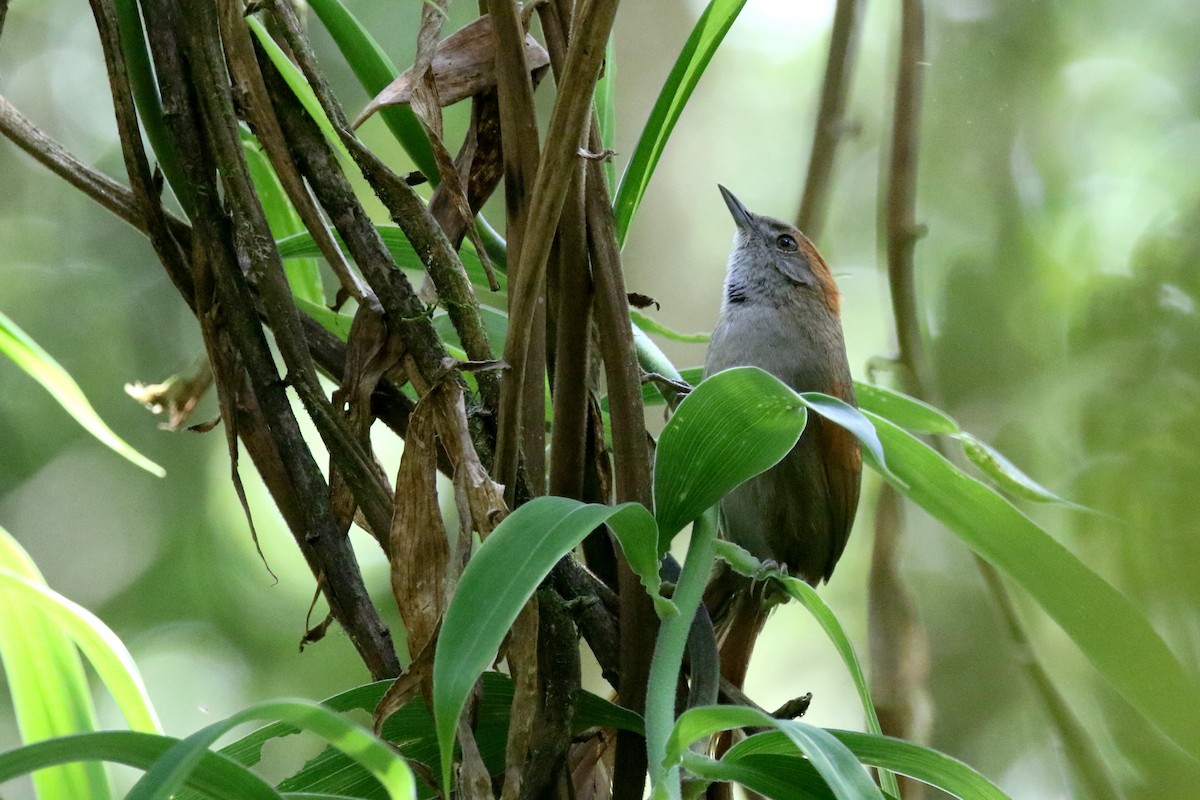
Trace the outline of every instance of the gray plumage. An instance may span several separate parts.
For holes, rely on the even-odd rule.
[[[719,187],[737,224],[719,320],[710,342],[705,367],[706,376],[730,367],[748,365],[760,367],[799,391],[818,391],[855,403],[839,315],[839,293],[829,269],[810,241],[797,228],[779,220],[751,213],[725,187]],[[762,560],[773,560],[813,585],[828,579],[841,555],[853,523],[858,498],[861,462],[857,441],[845,430],[810,412],[807,426],[798,444],[777,466],[728,493],[720,506],[725,536]]]

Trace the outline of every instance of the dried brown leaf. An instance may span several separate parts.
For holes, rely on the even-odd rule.
[[[454,104],[496,84],[494,44],[491,19],[485,15],[473,21],[438,44],[430,64],[438,101],[442,107]],[[416,73],[411,68],[399,76],[372,100],[354,122],[354,128],[360,125],[380,108],[391,105],[409,104],[412,100]],[[548,53],[531,35],[525,37],[525,56],[531,71],[543,70],[549,63]]]
[[[568,759],[575,800],[611,800],[612,796],[611,790],[616,751],[616,738],[615,731],[603,728],[587,739],[572,746]]]
[[[161,429],[175,431],[184,425],[200,400],[213,384],[213,374],[209,361],[205,357],[191,373],[175,375],[158,384],[145,385],[140,382],[125,385],[124,389],[127,394],[154,414],[167,413],[167,422],[159,424]]]
[[[430,646],[421,651],[415,656],[408,669],[394,681],[379,702],[373,712],[374,729],[377,734],[381,731],[384,723],[390,716],[402,708],[420,693],[430,699],[434,648]]]
[[[371,452],[369,431],[374,418],[371,413],[371,397],[383,376],[400,362],[405,349],[401,339],[388,329],[380,310],[367,306],[360,306],[353,320],[348,338],[345,365],[340,385],[332,394],[333,408],[343,410],[349,420],[349,429],[367,453]],[[358,521],[365,529],[370,530],[363,515],[356,515],[356,502],[348,485],[331,463],[331,504],[336,518],[343,531],[348,529],[351,519]],[[387,486],[387,479],[378,463],[372,460],[382,485]],[[380,542],[386,542],[387,531],[370,531]]]
[[[407,631],[410,652],[419,653],[430,643],[440,621],[446,597],[444,587],[449,559],[446,531],[437,498],[436,477],[437,446],[436,430],[441,393],[431,392],[419,402],[411,416],[396,482],[394,515],[389,540],[392,590]]]

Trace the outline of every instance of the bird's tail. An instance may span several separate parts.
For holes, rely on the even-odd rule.
[[[754,646],[771,610],[771,603],[764,601],[764,583],[754,581],[733,571],[725,562],[719,562],[718,568],[706,586],[704,602],[714,623],[722,676],[739,688],[743,687]],[[709,787],[706,793],[707,800],[732,800],[733,794],[731,784],[717,783]],[[711,754],[719,759],[735,740],[728,731],[714,738],[710,745]]]
[[[704,602],[713,621],[718,643],[722,676],[739,688],[743,687],[754,645],[765,623],[771,607],[764,597],[764,584],[752,580],[735,572],[725,562],[721,562],[705,589]]]

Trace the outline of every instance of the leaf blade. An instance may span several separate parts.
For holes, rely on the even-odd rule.
[[[79,386],[66,370],[4,313],[0,311],[0,351],[43,386],[74,419],[95,438],[130,462],[157,477],[164,477],[166,473],[163,468],[136,450],[117,435],[98,415]]]

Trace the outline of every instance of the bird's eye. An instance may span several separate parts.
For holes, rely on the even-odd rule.
[[[785,250],[794,251],[798,249],[798,244],[796,239],[790,234],[782,234],[776,238],[776,243],[779,248]]]

